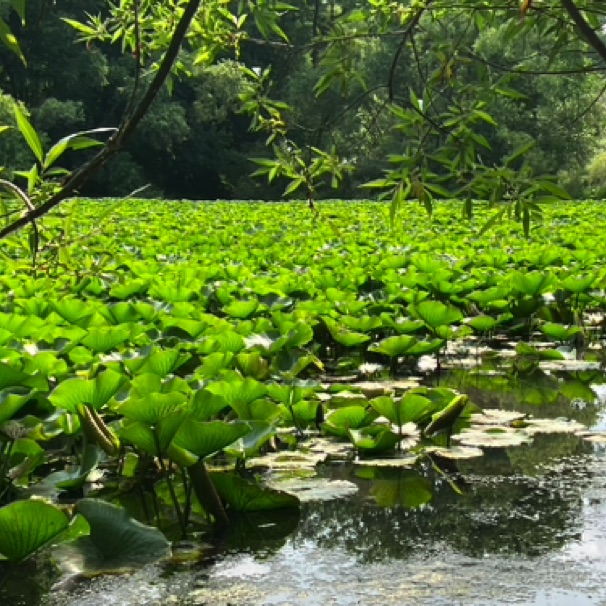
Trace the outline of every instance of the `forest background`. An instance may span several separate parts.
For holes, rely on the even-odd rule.
[[[429,2],[305,0],[289,4],[272,2],[212,3],[214,29],[221,10],[234,22],[224,31],[215,31],[217,44],[196,43],[197,30],[205,24],[197,18],[170,77],[125,149],[88,182],[80,193],[91,196],[124,196],[138,190],[138,196],[196,199],[278,199],[285,193],[301,194],[299,186],[313,187],[316,197],[360,198],[377,193],[362,186],[369,183],[381,190],[404,182],[398,193],[419,199],[456,193],[478,197],[478,180],[465,192],[465,184],[478,166],[509,167],[516,161],[516,181],[549,175],[574,198],[601,197],[606,193],[606,83],[603,63],[557,2],[504,2],[495,10],[494,3],[464,2],[431,12]],[[0,0],[0,15],[15,34],[20,49],[0,46],[0,124],[15,126],[15,104],[29,117],[45,147],[74,132],[118,125],[140,81],[152,78],[165,45],[157,25],[164,17],[168,38],[173,31],[167,15],[178,15],[183,3],[166,3],[164,16],[154,13],[149,2],[83,0],[27,0],[25,20],[15,9],[15,2]],[[19,181],[19,172],[32,165],[31,149],[17,127],[0,134],[0,161],[5,179]],[[585,18],[603,40],[603,13],[585,7]],[[61,162],[69,169],[76,167],[87,152],[69,152]],[[134,16],[138,10],[137,41],[133,47]],[[491,183],[507,173],[490,173]],[[289,183],[275,177],[289,176]]]

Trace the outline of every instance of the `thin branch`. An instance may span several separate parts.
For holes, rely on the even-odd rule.
[[[606,46],[585,18],[574,2],[571,0],[561,0],[562,5],[568,13],[575,24],[578,28],[581,34],[588,44],[598,53],[602,60],[606,62]]]
[[[28,195],[20,188],[16,184],[4,179],[0,179],[0,186],[1,186],[10,191],[18,198],[22,201],[26,208],[25,216],[35,211],[35,207]],[[40,238],[39,237],[39,230],[34,217],[28,220],[32,226],[34,238],[32,248],[32,265],[34,269],[36,266],[36,260],[39,247]]]
[[[421,18],[428,7],[432,0],[427,0],[426,4],[422,6],[413,16],[408,26],[405,31],[393,57],[389,72],[388,83],[388,96],[390,101],[392,101],[394,97],[395,76],[398,62],[407,40],[409,36],[412,36],[414,29],[418,24]]]
[[[20,229],[37,218],[44,216],[66,199],[71,196],[95,174],[104,165],[121,150],[127,140],[132,134],[147,112],[169,75],[190,25],[198,10],[202,0],[190,0],[186,6],[174,32],[164,57],[153,79],[141,100],[131,115],[121,126],[115,135],[110,138],[102,150],[95,155],[91,160],[72,173],[61,189],[42,204],[0,230],[0,240]]]

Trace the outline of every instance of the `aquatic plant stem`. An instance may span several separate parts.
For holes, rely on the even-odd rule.
[[[169,492],[178,520],[179,525],[184,537],[186,534],[186,526],[181,508],[176,495],[169,469],[166,465],[162,455],[162,451],[158,434],[156,428],[153,428],[153,434],[156,448],[158,455],[158,460],[162,473],[166,480]]]

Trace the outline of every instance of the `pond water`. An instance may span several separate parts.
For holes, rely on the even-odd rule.
[[[160,563],[127,576],[102,577],[91,580],[67,580],[45,597],[34,591],[26,596],[22,580],[13,581],[10,606],[41,604],[45,606],[161,606],[336,605],[487,605],[516,604],[550,606],[606,605],[606,447],[572,434],[538,435],[533,444],[503,449],[490,449],[483,458],[456,461],[424,460],[413,469],[376,468],[343,463],[321,466],[319,475],[339,488],[347,487],[347,497],[303,503],[300,514],[255,516],[240,520],[228,533],[210,540],[204,558],[190,564]],[[446,379],[450,386],[474,390],[475,403],[522,410],[530,406],[536,415],[546,417],[571,416],[591,427],[606,429],[605,398],[601,379],[568,375],[564,378],[552,372],[509,383],[509,388],[486,389],[476,375],[451,373]],[[589,388],[596,396],[592,399],[572,397]],[[519,399],[519,389],[535,390],[527,400]],[[558,397],[546,396],[549,386],[558,386]],[[537,393],[542,393],[550,402],[537,405]]]

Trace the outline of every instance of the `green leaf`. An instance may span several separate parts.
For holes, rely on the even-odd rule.
[[[448,306],[441,302],[437,301],[423,301],[412,308],[414,312],[430,329],[435,329],[442,326],[449,326],[459,321],[463,318],[463,314],[456,308]]]
[[[59,384],[48,398],[55,407],[64,409],[72,413],[77,413],[79,404],[88,404],[97,411],[114,396],[126,382],[126,377],[119,373],[108,369],[90,380],[75,378],[68,379]]]
[[[0,18],[0,42],[11,51],[19,57],[24,65],[28,64],[27,63],[25,57],[22,52],[18,42],[16,38],[12,32],[10,28],[4,19]]]
[[[174,445],[196,455],[201,459],[215,454],[251,432],[251,426],[247,423],[239,422],[227,423],[223,421],[213,421],[209,422],[189,421],[181,426],[174,439]]]
[[[347,437],[349,429],[358,429],[368,426],[374,419],[376,415],[369,413],[364,406],[348,406],[334,410],[328,415],[322,429],[327,433],[343,437]]]
[[[450,403],[444,408],[433,415],[431,421],[424,431],[424,435],[430,436],[444,430],[451,430],[454,424],[461,414],[469,401],[468,396],[463,394],[454,397]]]
[[[151,425],[157,424],[160,420],[169,415],[185,408],[188,397],[184,394],[176,392],[171,393],[151,393],[139,398],[130,398],[116,408],[117,411],[125,417],[129,419]]]
[[[213,483],[219,495],[228,505],[230,509],[239,512],[245,512],[292,508],[299,508],[299,499],[293,495],[283,492],[266,488],[235,475],[218,472],[212,472],[210,475]]]
[[[17,104],[14,109],[18,128],[33,153],[40,164],[42,164],[44,159],[44,154],[42,144],[37,133]],[[2,38],[2,25],[4,22],[0,21],[0,38]]]
[[[86,498],[77,502],[74,510],[86,519],[90,527],[90,536],[78,541],[81,547],[92,544],[100,557],[105,560],[106,567],[111,562],[113,566],[137,567],[170,555],[170,544],[164,536],[158,529],[147,526],[131,518],[125,509],[104,501],[96,499]]]
[[[374,425],[359,430],[351,429],[349,431],[350,439],[360,454],[371,455],[382,453],[394,449],[400,440],[400,436],[392,432],[389,428],[379,425]]]
[[[567,327],[561,324],[553,323],[547,323],[540,326],[539,330],[549,338],[558,341],[567,341],[571,339],[576,335],[583,332],[579,326],[573,326]]]
[[[409,349],[418,342],[415,337],[408,335],[400,335],[398,336],[389,337],[375,344],[371,345],[368,349],[369,351],[374,352],[381,353],[390,357],[398,357],[406,354]]]
[[[0,557],[16,563],[28,558],[40,549],[59,537],[69,527],[69,521],[66,515],[58,508],[48,503],[36,500],[24,500],[14,502],[0,509]]]
[[[397,399],[387,396],[381,396],[370,401],[370,404],[377,413],[387,418],[392,423],[400,427],[410,422],[419,423],[430,416],[435,407],[432,401],[418,394],[408,392],[401,399]]]

